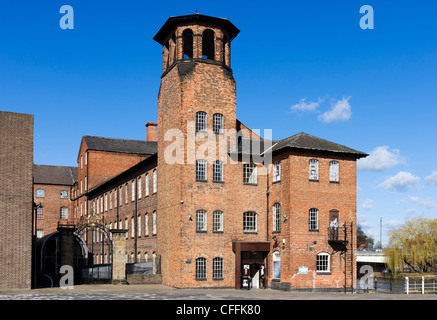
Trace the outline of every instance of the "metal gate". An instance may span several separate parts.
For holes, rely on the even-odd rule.
[[[82,281],[85,283],[110,283],[112,280],[112,243],[111,234],[105,223],[104,218],[100,218],[96,215],[82,216],[77,225],[77,230],[76,232],[85,243],[88,250],[88,256],[85,264],[82,268]]]

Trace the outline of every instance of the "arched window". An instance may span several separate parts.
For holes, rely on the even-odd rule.
[[[206,259],[204,258],[197,258],[196,261],[196,272],[195,274],[196,280],[206,280]]]
[[[213,212],[213,232],[223,232],[223,212],[219,210]]]
[[[207,128],[207,115],[205,112],[201,111],[200,111],[196,113],[196,132],[206,132]]]
[[[218,160],[213,162],[213,181],[218,182],[222,182],[223,180],[223,162],[222,162]]]
[[[214,34],[213,30],[208,29],[203,32],[202,43],[202,58],[205,59],[210,59],[214,60],[215,58]]]
[[[273,279],[280,279],[281,267],[281,260],[280,253],[279,251],[275,251],[273,254]]]
[[[223,133],[223,115],[218,113],[217,113],[213,115],[213,130],[215,134],[219,134]]]
[[[318,160],[314,159],[310,159],[309,162],[309,180],[318,180]]]
[[[222,280],[223,278],[223,259],[221,258],[214,258],[213,261],[213,280]]]
[[[188,59],[193,58],[193,34],[192,30],[188,29],[185,29],[183,33],[183,59]]]
[[[316,269],[317,273],[329,273],[330,271],[330,256],[328,253],[324,252],[317,254],[316,267]]]
[[[196,213],[196,232],[206,232],[207,230],[207,212],[204,210],[197,210]]]
[[[273,231],[276,232],[280,232],[281,228],[280,224],[281,212],[281,205],[278,203],[277,203],[273,205]]]
[[[68,208],[66,207],[61,207],[60,210],[60,219],[63,220],[68,220]]]
[[[318,231],[318,209],[314,208],[311,208],[309,211],[309,230],[312,231]]]
[[[336,161],[330,161],[330,182],[339,182],[339,163]]]
[[[257,230],[257,216],[256,212],[249,211],[251,212],[244,212],[243,217],[243,232],[256,232]]]

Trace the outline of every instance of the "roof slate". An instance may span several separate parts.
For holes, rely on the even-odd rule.
[[[37,184],[67,185],[72,186],[77,180],[77,176],[78,172],[77,167],[60,166],[42,165],[34,165],[34,183]]]
[[[287,138],[281,140],[273,146],[272,151],[273,152],[288,148],[297,149],[313,150],[340,153],[353,155],[358,158],[369,156],[366,153],[359,151],[353,149],[330,141],[323,139],[302,132]]]
[[[135,154],[145,154],[149,155],[157,153],[157,141],[136,140],[120,139],[102,137],[88,136],[83,136],[84,140],[89,150],[93,150],[115,152]]]

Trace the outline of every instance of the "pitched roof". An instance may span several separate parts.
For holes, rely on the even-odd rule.
[[[315,150],[353,155],[358,158],[369,156],[366,153],[352,149],[348,147],[323,139],[302,132],[287,138],[281,140],[273,146],[272,151],[273,152],[288,148],[295,149]]]
[[[82,136],[89,150],[93,150],[115,152],[135,154],[145,154],[149,155],[157,153],[157,141],[136,140],[120,139],[101,137],[89,136]]]
[[[42,165],[34,165],[34,184],[39,184],[68,185],[71,186],[77,181],[77,167],[60,166]]]

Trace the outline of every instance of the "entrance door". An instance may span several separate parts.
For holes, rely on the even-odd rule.
[[[255,262],[251,264],[250,268],[251,274],[251,287],[254,288],[264,288],[264,264]]]

